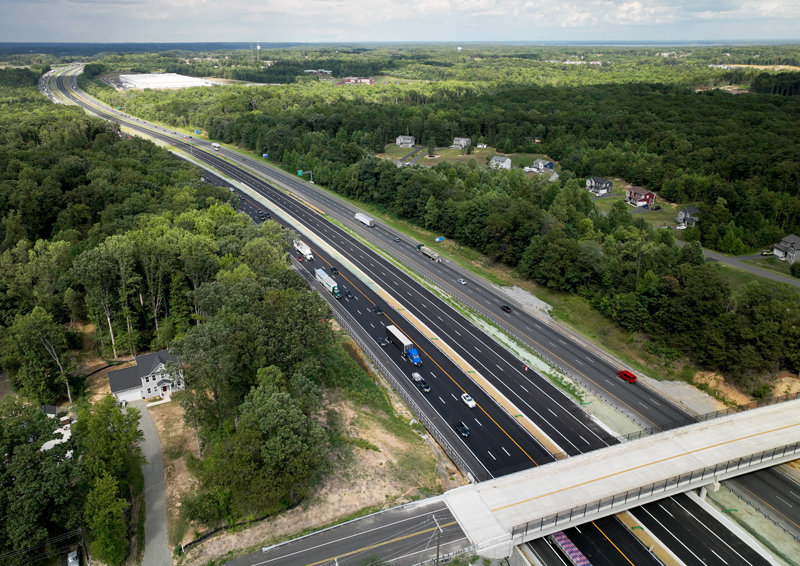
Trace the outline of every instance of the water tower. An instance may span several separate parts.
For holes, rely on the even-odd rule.
[[[457,51],[460,52],[462,51],[462,47],[458,46],[460,47],[457,47]]]

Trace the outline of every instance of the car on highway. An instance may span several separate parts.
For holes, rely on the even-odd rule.
[[[388,343],[385,338],[379,336],[375,338],[377,344],[382,347],[386,347],[388,344]]]
[[[334,275],[339,273],[338,268],[332,265],[330,269],[332,274],[334,274]]]
[[[394,240],[396,242],[400,242],[400,238],[399,237],[395,237]]]
[[[303,261],[303,257],[302,255],[298,255],[297,258],[298,262],[302,262]]]
[[[372,311],[377,315],[382,315],[383,313],[383,312],[380,306],[376,305],[374,305]]]
[[[475,402],[469,394],[465,393],[464,392],[461,396],[461,400],[470,408],[474,408],[476,407],[476,403]]]
[[[263,220],[261,221],[265,220],[265,216],[262,214],[263,215],[259,215],[260,220]]]
[[[500,307],[502,311],[503,311],[510,314],[512,311],[510,307],[505,305],[504,305]]]
[[[466,285],[467,281],[465,280],[466,279],[461,278],[457,279],[457,282],[463,285]]]
[[[459,433],[462,437],[468,437],[469,435],[469,430],[468,426],[462,421],[460,421],[455,424],[455,428]]]
[[[272,218],[271,217],[269,213],[265,213],[265,217],[268,219]]]
[[[423,392],[423,393],[427,393],[431,390],[429,385],[426,383],[424,379],[419,380],[415,382],[415,383],[419,390]]]
[[[760,253],[761,256],[774,256],[774,251],[770,250],[762,250]]]
[[[235,189],[231,187],[229,190],[231,191],[229,192],[235,192]]]
[[[345,292],[346,297],[351,299],[354,298],[354,297],[352,293],[349,289],[344,289],[344,294]]]
[[[244,195],[240,195],[239,198],[240,200],[244,200],[245,199]]]
[[[617,373],[621,378],[631,383],[636,383],[637,380],[636,375],[627,370],[619,370]]]

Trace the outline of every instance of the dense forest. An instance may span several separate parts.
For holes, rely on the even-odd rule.
[[[517,269],[523,275],[554,289],[583,294],[602,313],[628,331],[648,333],[648,348],[669,357],[688,356],[700,366],[722,372],[746,388],[763,396],[770,388],[762,381],[782,369],[800,370],[792,355],[798,300],[794,292],[766,283],[733,294],[715,267],[704,264],[699,246],[676,247],[672,231],[655,230],[620,206],[603,217],[579,185],[588,176],[620,177],[659,192],[664,198],[681,203],[698,203],[702,211],[699,227],[685,231],[688,239],[734,255],[772,243],[789,232],[800,232],[800,150],[795,142],[800,126],[800,98],[753,95],[735,96],[716,90],[697,92],[682,85],[640,83],[556,88],[522,83],[455,82],[346,88],[314,83],[276,87],[235,87],[120,93],[83,81],[90,90],[113,105],[125,105],[129,113],[179,126],[204,129],[210,138],[268,154],[288,170],[311,169],[318,183],[442,234]],[[403,168],[373,156],[400,134],[411,134],[428,146],[448,146],[454,136],[468,136],[506,153],[545,153],[561,162],[561,183],[543,183],[518,171],[489,171],[482,162]],[[772,316],[764,312],[779,304],[783,307]]]
[[[37,75],[29,70],[0,70],[0,339],[0,363],[16,394],[0,401],[0,515],[0,553],[30,547],[71,529],[83,527],[93,557],[113,566],[121,565],[128,553],[126,533],[137,532],[130,509],[142,490],[139,412],[131,406],[124,412],[111,395],[92,405],[77,369],[82,356],[98,356],[112,363],[147,350],[170,349],[181,363],[186,391],[175,396],[184,406],[187,421],[197,432],[200,455],[191,465],[201,484],[182,508],[188,520],[210,525],[273,513],[300,501],[329,468],[332,436],[342,436],[319,416],[322,392],[336,388],[354,401],[393,414],[381,391],[341,348],[342,336],[331,329],[329,305],[287,265],[290,234],[272,221],[257,228],[226,189],[201,182],[199,170],[152,143],[120,134],[114,124],[88,117],[78,108],[52,104],[35,90]],[[69,440],[45,450],[58,424],[40,411],[42,403],[62,403],[78,421]],[[94,351],[80,351],[85,334],[93,335]]]

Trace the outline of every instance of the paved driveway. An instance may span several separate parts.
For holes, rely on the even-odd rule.
[[[145,490],[146,515],[145,528],[145,546],[143,566],[172,566],[172,560],[167,542],[166,499],[164,472],[160,442],[155,425],[143,401],[135,401],[128,404],[141,411],[140,429],[144,432],[145,438],[142,448],[147,462],[143,467]]]

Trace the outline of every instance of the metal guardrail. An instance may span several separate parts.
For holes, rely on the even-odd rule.
[[[752,402],[718,411],[708,413],[694,417],[672,422],[660,427],[652,427],[626,435],[622,438],[629,440],[633,440],[698,422],[707,421],[725,416],[750,410],[793,400],[800,398],[800,393],[773,397],[769,399]]]
[[[798,542],[800,542],[800,537],[795,533],[789,531],[770,516],[769,511],[764,509],[762,505],[752,499],[742,495],[735,490],[723,483],[721,487],[725,489],[730,493],[759,512],[763,517],[771,522],[785,533],[793,538]]]
[[[610,515],[615,507],[628,508],[628,504],[661,492],[664,493],[671,489],[707,479],[713,480],[720,474],[794,454],[800,453],[800,441],[791,444],[724,462],[713,466],[709,466],[630,490],[580,506],[573,508],[516,526],[512,530],[512,539],[525,536],[530,533],[535,533],[582,518],[602,510],[609,510]]]
[[[474,482],[478,481],[473,475],[469,467],[448,441],[402,386],[392,373],[364,342],[351,326],[337,310],[333,309],[334,316],[337,321],[370,359],[376,368],[397,393],[419,421],[437,442],[457,467]]]

